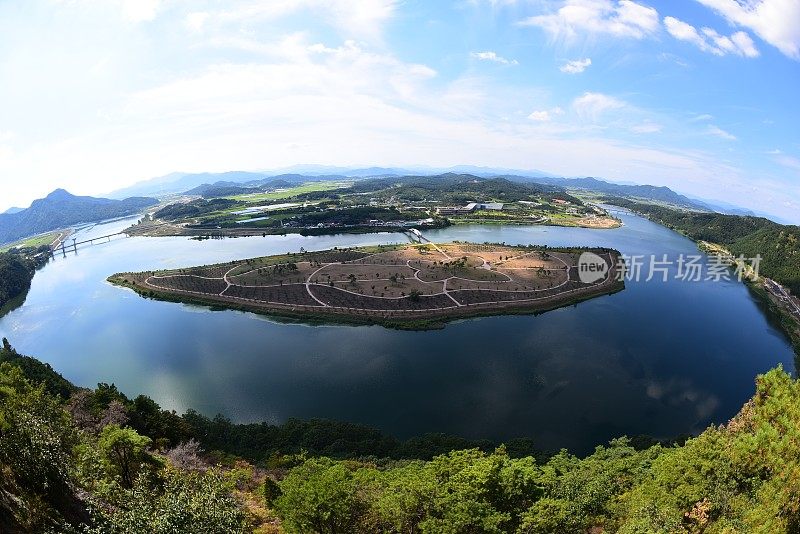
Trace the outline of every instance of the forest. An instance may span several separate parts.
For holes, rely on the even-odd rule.
[[[694,240],[701,240],[723,245],[735,256],[744,255],[745,258],[752,258],[760,254],[762,258],[759,273],[774,280],[788,288],[795,294],[800,294],[800,227],[791,225],[781,225],[763,217],[732,215],[713,213],[682,211],[651,204],[642,203],[615,197],[608,197],[604,201],[642,214],[653,220],[680,232]]]
[[[670,533],[798,532],[800,517],[800,383],[779,368],[757,377],[755,394],[732,420],[680,443],[635,443],[622,436],[581,459],[565,451],[543,456],[514,452],[510,445],[476,447],[465,441],[442,442],[441,452],[428,459],[397,459],[387,439],[356,425],[329,426],[291,421],[277,428],[234,425],[219,418],[209,420],[192,412],[180,417],[141,395],[130,401],[112,385],[102,384],[92,390],[73,386],[48,365],[17,353],[5,339],[0,354],[0,532],[171,533],[285,532],[290,533],[462,533],[555,533],[578,532]],[[291,454],[277,452],[291,441],[329,444]],[[349,441],[360,443],[355,455],[346,459],[334,457]],[[214,448],[242,451],[253,460]]]
[[[42,260],[33,257],[33,250],[25,251],[13,249],[7,252],[0,252],[0,309],[17,297],[26,293],[30,287],[36,268],[41,265]],[[45,247],[48,251],[50,247]]]

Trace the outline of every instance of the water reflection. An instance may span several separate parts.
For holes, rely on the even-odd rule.
[[[239,421],[282,421],[289,417],[327,417],[371,424],[401,437],[439,431],[471,437],[506,438],[528,436],[547,448],[569,447],[581,453],[617,435],[647,433],[661,438],[701,430],[710,423],[726,420],[753,393],[753,376],[780,363],[792,370],[792,351],[784,336],[771,325],[746,288],[737,282],[628,283],[625,291],[536,316],[490,317],[453,322],[442,330],[426,332],[395,331],[376,326],[313,326],[278,322],[250,314],[147,300],[104,281],[113,272],[187,266],[290,251],[407,241],[403,234],[304,237],[296,235],[201,241],[178,238],[131,238],[79,249],[78,255],[58,258],[37,274],[25,304],[0,319],[0,332],[22,351],[42,358],[78,384],[90,386],[100,381],[114,382],[128,394],[146,393],[166,407],[182,411],[191,406],[207,414],[223,413]],[[624,214],[624,227],[614,230],[538,227],[457,226],[428,233],[435,240],[613,246],[626,254],[697,254],[697,249],[689,240],[639,217]],[[83,235],[104,235],[129,224],[123,221],[86,229]]]

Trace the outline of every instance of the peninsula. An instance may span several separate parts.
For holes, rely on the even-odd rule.
[[[559,248],[454,242],[442,245],[428,242],[292,253],[176,270],[116,274],[108,278],[111,283],[131,288],[143,296],[164,300],[201,304],[294,318],[387,325],[405,328],[431,328],[451,319],[481,315],[540,312],[623,289],[623,283],[618,281],[619,253],[611,249]],[[602,278],[585,282],[579,274],[579,257],[587,251],[604,264]]]

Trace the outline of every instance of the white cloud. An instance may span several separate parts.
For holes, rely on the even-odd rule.
[[[796,0],[749,0],[745,2],[738,0],[696,0],[704,5],[716,11],[734,25],[750,29],[763,40],[779,49],[785,55],[796,60],[800,60],[800,3]]]
[[[701,122],[708,121],[713,119],[713,116],[709,114],[700,114],[690,119],[690,122]]]
[[[738,139],[734,135],[722,129],[715,125],[709,125],[706,131],[707,134],[719,137],[723,139],[732,141]]]
[[[662,125],[653,122],[647,121],[641,124],[637,125],[630,128],[632,132],[642,134],[659,133],[662,129]]]
[[[563,109],[559,107],[556,107],[549,110],[542,110],[534,111],[528,115],[528,118],[534,121],[541,122],[549,122],[554,115],[561,115],[564,113]]]
[[[541,27],[550,35],[552,39],[570,41],[587,34],[603,34],[618,37],[641,39],[658,31],[660,26],[658,13],[656,9],[639,4],[630,0],[619,0],[615,2],[608,0],[565,0],[555,13],[533,16],[520,21],[520,25]]]
[[[557,87],[539,87],[540,77],[515,78],[510,82],[474,74],[475,68],[440,76],[431,68],[396,55],[387,41],[372,42],[369,30],[352,31],[331,8],[337,0],[281,0],[196,3],[166,2],[157,13],[158,33],[146,24],[125,24],[118,5],[90,0],[67,0],[57,4],[62,16],[33,24],[54,0],[26,0],[37,14],[26,19],[0,0],[0,79],[14,79],[14,84],[0,84],[0,101],[15,103],[4,109],[1,129],[14,131],[15,138],[0,143],[0,203],[23,205],[61,185],[79,194],[97,194],[143,179],[177,170],[193,172],[275,168],[305,162],[345,165],[430,165],[478,164],[511,168],[535,165],[561,175],[596,175],[675,186],[703,197],[721,190],[728,200],[747,198],[754,206],[768,207],[767,195],[798,197],[781,174],[768,189],[752,181],[756,165],[740,170],[720,155],[731,143],[696,138],[710,123],[699,122],[686,134],[687,115],[667,99],[656,114],[609,96],[577,90],[574,104],[568,97],[552,98]],[[647,123],[662,124],[671,136],[633,136],[631,129],[654,129]],[[81,75],[108,57],[102,76]],[[761,189],[759,194],[742,193],[739,184],[754,184]],[[782,118],[772,107],[758,116]],[[377,13],[377,28],[391,19]],[[745,157],[733,154],[729,158],[749,166]],[[250,18],[244,10],[248,6],[261,11]],[[434,50],[422,59],[442,57]],[[776,164],[768,169],[792,173]],[[565,59],[582,59],[578,51]],[[787,151],[798,143],[788,138]],[[563,116],[552,105],[561,103]]]
[[[757,57],[759,53],[750,37],[744,32],[740,31],[733,34],[729,37],[720,34],[711,28],[703,27],[700,32],[692,25],[673,17],[667,15],[664,19],[664,24],[668,32],[678,40],[690,42],[702,50],[720,56],[728,54],[734,54],[750,58]]]
[[[482,51],[480,52],[471,52],[470,57],[480,60],[494,62],[506,65],[517,65],[518,61],[515,59],[510,60],[498,55],[495,51]]]
[[[597,122],[601,115],[609,111],[621,109],[625,107],[626,103],[613,97],[600,93],[587,92],[575,99],[572,104],[574,110],[582,119]]]
[[[581,73],[588,67],[593,63],[589,57],[584,59],[572,60],[563,65],[559,68],[561,72],[568,73],[572,74]]]
[[[153,20],[156,16],[161,6],[161,0],[122,0],[122,12],[124,17],[131,22],[143,22]]]
[[[194,12],[187,15],[186,19],[186,23],[188,27],[194,31],[198,32],[202,30],[207,20],[210,18],[211,14],[207,12]]]
[[[550,121],[551,117],[549,111],[545,110],[539,111],[534,111],[527,117],[530,119],[536,121],[543,122]]]
[[[200,27],[217,24],[218,25],[276,19],[305,10],[310,11],[316,19],[321,19],[329,22],[348,38],[355,38],[380,42],[384,25],[394,16],[399,0],[270,0],[268,1],[248,1],[236,3],[226,9],[217,11],[208,11]]]
[[[743,55],[747,57],[756,57],[760,55],[749,35],[742,30],[731,35],[730,38]]]

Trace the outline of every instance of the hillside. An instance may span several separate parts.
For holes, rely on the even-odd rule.
[[[480,448],[462,440],[439,440],[439,455],[427,460],[398,461],[387,458],[397,443],[357,425],[293,421],[278,427],[264,424],[234,425],[219,416],[211,420],[191,411],[184,416],[163,410],[148,397],[127,398],[112,385],[100,384],[93,390],[75,388],[47,364],[18,355],[4,339],[0,362],[0,532],[228,533],[233,532],[309,533],[502,532],[557,534],[577,532],[672,533],[796,532],[800,521],[800,383],[778,368],[756,378],[756,394],[728,424],[711,427],[679,446],[617,438],[583,459],[563,451],[546,459],[514,454],[512,447]],[[348,460],[337,460],[320,454],[340,456],[343,449]],[[249,461],[234,456],[243,453]]]
[[[193,188],[184,192],[185,195],[197,195],[207,198],[214,198],[258,193],[278,188],[288,188],[304,182],[293,177],[285,177],[283,178],[272,178],[247,182],[239,184],[234,182],[222,181],[215,182],[212,184],[203,184]]]
[[[7,303],[25,292],[29,289],[35,270],[33,262],[23,255],[6,252],[0,254],[0,309],[2,309]]]
[[[62,189],[57,189],[44,198],[35,200],[30,207],[15,213],[0,214],[0,243],[12,242],[21,238],[78,224],[98,221],[135,214],[157,203],[156,199],[136,197],[118,200],[73,195]]]
[[[501,178],[486,178],[468,174],[447,173],[434,176],[409,176],[374,178],[357,181],[347,192],[358,193],[374,192],[376,197],[387,199],[393,197],[409,201],[416,201],[435,198],[448,203],[462,203],[478,201],[495,201],[510,202],[530,199],[536,195],[551,197],[555,196],[574,202],[577,206],[583,203],[579,200],[570,196],[560,187],[529,182],[522,182]]]

